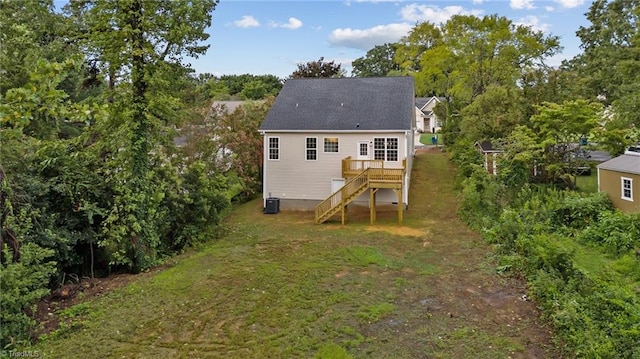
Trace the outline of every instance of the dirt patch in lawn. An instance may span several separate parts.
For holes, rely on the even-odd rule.
[[[83,278],[76,282],[66,284],[51,292],[51,294],[38,301],[35,315],[35,319],[42,326],[34,334],[35,339],[44,334],[48,334],[57,329],[62,321],[59,315],[60,311],[80,303],[87,302],[104,295],[116,289],[123,288],[133,282],[145,277],[150,277],[173,265],[173,261],[169,261],[164,264],[156,267],[149,271],[137,274],[123,273],[113,274],[109,276],[100,278]]]
[[[370,226],[366,228],[366,231],[371,232],[383,232],[398,236],[421,237],[425,235],[425,232],[426,231],[410,227],[402,226],[391,227],[393,226]]]
[[[70,347],[78,357],[128,357],[321,358],[336,357],[319,353],[347,353],[355,358],[557,358],[562,356],[553,344],[552,334],[540,319],[536,306],[526,295],[526,284],[518,279],[499,274],[490,247],[456,217],[457,199],[453,186],[454,170],[442,151],[430,150],[415,157],[408,209],[405,213],[404,226],[397,225],[396,208],[379,209],[375,226],[369,226],[369,210],[350,206],[346,226],[335,219],[328,224],[314,225],[312,214],[285,212],[275,215],[262,215],[260,200],[238,207],[228,219],[229,234],[209,244],[192,256],[182,256],[173,268],[149,274],[148,280],[140,280],[123,289],[113,289],[115,296],[89,303],[82,330],[41,343],[38,348],[51,357],[64,357]],[[122,276],[112,287],[128,284],[135,276]],[[83,298],[78,294],[69,303]],[[92,297],[87,291],[83,299]]]

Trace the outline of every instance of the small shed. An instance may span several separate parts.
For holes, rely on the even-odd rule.
[[[484,167],[486,171],[490,174],[495,175],[498,173],[498,169],[497,160],[499,155],[503,153],[503,151],[499,149],[495,148],[491,141],[482,141],[480,142],[476,142],[475,146],[478,151],[482,153],[484,162]]]
[[[614,206],[624,212],[636,212],[640,211],[640,153],[628,151],[623,154],[608,161],[604,162],[597,166],[598,182],[598,191],[607,193]]]

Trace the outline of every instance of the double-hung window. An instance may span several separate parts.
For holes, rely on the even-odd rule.
[[[398,138],[374,138],[374,160],[393,161],[398,161],[399,155],[399,142]]]
[[[268,159],[271,160],[279,160],[279,137],[269,137],[268,140]]]
[[[324,152],[327,153],[338,153],[339,151],[339,142],[337,137],[325,137],[324,140]]]
[[[633,179],[631,178],[621,177],[621,198],[625,200],[632,201],[633,201],[633,186],[632,188]]]
[[[315,137],[307,137],[306,140],[306,160],[313,161],[317,160],[317,138]]]

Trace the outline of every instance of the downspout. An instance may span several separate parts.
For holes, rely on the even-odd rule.
[[[406,160],[407,168],[405,168],[405,174],[403,190],[403,201],[406,207],[408,207],[408,195],[410,179],[410,168],[412,165],[413,155],[413,151],[415,148],[414,140],[415,136],[413,131],[405,131],[405,156]],[[411,144],[411,146],[408,145]]]
[[[266,208],[266,194],[267,162],[267,155],[268,157],[267,148],[267,140],[265,131],[259,131],[259,132],[263,137],[263,164],[262,177],[263,186],[262,184],[263,190],[262,188],[263,198],[263,209]]]

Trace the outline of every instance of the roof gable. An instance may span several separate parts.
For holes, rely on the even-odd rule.
[[[377,78],[340,78],[318,79],[291,79],[287,80],[262,124],[259,130],[266,131],[338,131],[409,130],[413,129],[414,107],[414,83],[412,77],[381,77]]]
[[[488,140],[483,140],[485,141],[477,142],[475,143],[476,147],[478,147],[482,152],[486,153],[499,152],[504,152],[500,149],[494,148],[492,142]]]
[[[636,174],[640,175],[640,154],[635,154],[630,152],[626,152],[625,154],[621,155],[610,160],[602,163],[597,166],[597,168],[601,169],[627,173]]]
[[[429,102],[430,98],[422,97],[417,97],[415,100],[415,104],[418,109],[422,110],[427,103]]]

